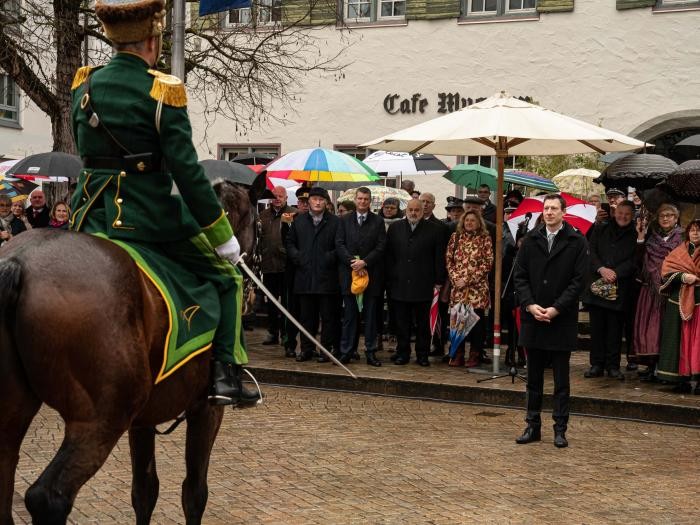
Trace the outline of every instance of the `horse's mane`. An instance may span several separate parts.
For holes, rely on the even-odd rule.
[[[238,241],[241,247],[241,252],[247,254],[246,261],[252,256],[255,249],[256,240],[255,223],[256,211],[254,207],[250,202],[248,190],[246,187],[227,181],[222,181],[214,184],[213,188],[222,206],[228,215],[228,219],[232,227]]]

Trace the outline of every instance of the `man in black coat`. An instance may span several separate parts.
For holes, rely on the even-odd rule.
[[[623,378],[620,368],[622,337],[626,312],[634,299],[631,295],[634,289],[633,283],[635,274],[635,253],[637,246],[637,234],[633,220],[635,210],[633,201],[623,200],[612,212],[613,216],[610,221],[596,225],[590,240],[591,265],[589,282],[601,281],[616,286],[616,299],[605,298],[594,294],[588,286],[582,300],[589,308],[591,334],[590,367],[584,374],[585,378],[600,377],[607,370],[608,376],[617,379]]]
[[[554,377],[554,392],[553,413],[555,438],[553,443],[559,448],[568,446],[565,434],[568,425],[570,388],[569,383],[569,362],[572,351],[576,349],[577,339],[579,297],[585,286],[589,263],[588,244],[583,235],[563,220],[567,204],[559,194],[549,194],[544,199],[542,216],[544,224],[536,228],[526,236],[516,258],[514,274],[515,286],[521,310],[521,328],[519,342],[528,351],[527,384],[527,429],[515,440],[519,445],[541,440],[541,412],[543,393],[544,371],[547,361],[551,359]]]
[[[47,206],[44,192],[40,189],[36,189],[31,192],[29,197],[30,203],[30,207],[27,208],[26,213],[27,218],[33,229],[47,227],[50,221],[50,212]]]
[[[428,356],[430,340],[429,317],[434,290],[441,288],[446,279],[445,254],[442,229],[431,221],[422,219],[423,207],[420,201],[414,199],[408,202],[406,210],[406,219],[395,222],[388,228],[386,245],[387,277],[389,281],[391,298],[395,307],[397,328],[397,357],[394,364],[403,365],[409,363],[411,351],[410,343],[412,320],[416,321],[416,339],[415,348],[418,365],[429,366]]]
[[[293,292],[298,295],[301,317],[300,322],[308,332],[315,336],[318,330],[319,317],[322,324],[321,342],[326,349],[338,351],[339,345],[339,286],[335,240],[338,228],[339,218],[329,213],[326,208],[329,197],[327,191],[321,188],[315,187],[309,190],[309,213],[298,214],[293,222],[286,240],[287,253],[295,269]],[[306,361],[312,358],[315,347],[314,343],[302,337],[300,353],[296,357],[297,361]],[[324,362],[328,360],[323,354],[318,360]]]
[[[370,282],[362,295],[362,312],[364,316],[364,332],[367,364],[374,366],[381,366],[381,362],[376,358],[377,342],[377,305],[383,295],[383,261],[386,236],[386,231],[383,219],[370,211],[371,193],[367,187],[361,187],[356,190],[354,199],[356,210],[343,216],[340,220],[335,242],[338,256],[340,285],[344,309],[340,347],[340,362],[350,363],[359,323],[360,312],[357,298],[351,291],[352,271],[367,272]]]

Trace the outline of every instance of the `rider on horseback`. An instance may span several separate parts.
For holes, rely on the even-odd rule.
[[[241,366],[248,362],[241,326],[242,277],[235,265],[240,255],[240,248],[232,229],[201,167],[192,141],[185,88],[181,80],[153,69],[161,53],[164,10],[164,0],[97,0],[95,10],[117,52],[106,66],[95,68],[86,66],[79,69],[73,82],[73,128],[78,150],[84,164],[72,202],[75,212],[71,224],[73,230],[106,235],[115,239],[154,244],[189,271],[216,286],[221,304],[221,316],[212,344],[212,385],[210,399],[213,404],[255,403],[259,393],[246,388],[241,382]],[[174,180],[181,195],[171,194]]]

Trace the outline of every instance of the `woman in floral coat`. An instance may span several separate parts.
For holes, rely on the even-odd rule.
[[[488,275],[493,265],[493,249],[490,237],[481,214],[469,210],[461,217],[455,233],[451,235],[446,254],[446,264],[451,287],[450,300],[450,309],[456,304],[470,304],[480,318],[467,337],[470,342],[470,351],[469,358],[465,365],[464,356],[464,342],[454,358],[449,362],[450,366],[476,367],[479,363],[479,359],[483,346],[485,326],[484,322],[485,310],[490,307]]]

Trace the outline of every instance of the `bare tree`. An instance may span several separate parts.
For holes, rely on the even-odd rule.
[[[343,46],[336,52],[326,53],[325,39],[318,31],[318,13],[324,13],[323,23],[338,23],[336,0],[293,0],[289,9],[279,0],[253,0],[249,19],[239,24],[224,24],[222,15],[195,17],[186,32],[185,51],[186,79],[189,95],[202,103],[207,128],[218,118],[231,119],[238,131],[249,129],[264,120],[284,120],[284,114],[273,109],[290,106],[298,94],[305,75],[316,72],[341,75],[343,66],[340,62]],[[51,119],[54,151],[75,152],[70,120],[71,82],[77,68],[87,63],[97,65],[107,63],[111,54],[111,48],[94,13],[94,0],[54,0],[49,4],[44,0],[0,0],[0,66],[22,90]],[[170,60],[170,47],[165,45],[162,69],[167,71]],[[165,36],[166,45],[170,40],[169,30]],[[335,32],[343,40],[343,32]]]

